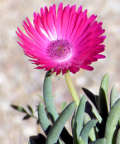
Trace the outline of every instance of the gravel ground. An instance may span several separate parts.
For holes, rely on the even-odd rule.
[[[22,49],[18,46],[16,42],[17,38],[15,33],[17,26],[21,26],[22,20],[27,16],[30,18],[32,18],[33,11],[39,11],[40,7],[51,4],[55,3],[59,4],[60,0],[0,0],[0,144],[23,144],[27,143],[28,138],[30,135],[37,134],[37,128],[34,120],[30,119],[29,121],[22,121],[22,115],[14,111],[10,107],[11,103],[25,106],[27,104],[31,104],[35,109],[41,98],[42,94],[42,86],[45,72],[40,70],[33,70],[34,66],[28,62],[27,57],[23,55]],[[101,60],[94,64],[95,70],[91,72],[84,71],[82,70],[78,73],[76,75],[72,75],[73,81],[76,87],[79,94],[81,93],[81,87],[86,87],[90,89],[94,92],[98,92],[98,88],[100,83],[101,78],[105,73],[109,73],[110,77],[110,88],[114,83],[120,91],[120,75],[119,77],[120,69],[119,63],[120,57],[120,52],[119,48],[120,42],[119,38],[120,28],[120,0],[63,0],[64,5],[68,3],[72,4],[77,3],[77,5],[83,5],[84,9],[88,8],[89,14],[94,13],[98,15],[98,19],[104,22],[104,27],[106,31],[107,38],[105,42],[106,44],[106,48],[105,55],[108,57],[104,60]],[[65,101],[69,102],[71,99],[67,88],[64,81],[63,76],[53,76],[53,88],[56,104],[59,111],[60,109],[60,104]]]

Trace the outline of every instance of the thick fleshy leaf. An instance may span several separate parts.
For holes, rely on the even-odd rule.
[[[80,135],[83,140],[84,140],[85,144],[88,144],[88,137],[91,129],[96,125],[97,121],[98,120],[92,120],[88,122],[83,128]]]
[[[95,129],[93,128],[92,128],[89,133],[89,137],[91,141],[95,141],[96,139]],[[91,119],[89,115],[86,113],[85,112],[84,121],[84,125],[88,123]]]
[[[117,139],[118,133],[120,127],[117,125],[115,131],[114,130],[114,135],[112,140],[112,144],[116,144],[117,143]]]
[[[77,144],[86,144],[82,138],[80,136],[77,140]]]
[[[116,101],[120,98],[120,96],[115,86],[113,86],[110,94],[110,106],[112,107]]]
[[[98,109],[100,114],[102,118],[102,122],[99,126],[99,136],[102,137],[104,136],[104,131],[108,115],[109,109],[109,105],[108,98],[109,100],[108,95],[108,88],[109,76],[106,74],[105,74],[102,79],[101,84],[99,91],[98,105]]]
[[[85,110],[86,98],[87,97],[83,96],[80,101],[76,114],[75,121],[77,128],[76,126],[76,130],[77,136],[79,136],[81,131],[83,127],[84,114]]]
[[[46,112],[42,103],[40,103],[38,107],[38,120],[44,132],[47,133],[47,131],[50,126],[50,122],[47,116]]]
[[[101,115],[104,116],[108,115],[109,107],[109,105],[108,98],[109,100],[108,95],[108,90],[109,78],[108,74],[105,74],[103,77],[102,82],[101,80],[101,85],[99,91],[99,100],[98,98],[99,102],[98,101],[99,105],[99,110]]]
[[[112,144],[113,136],[117,125],[120,118],[120,98],[113,106],[111,109],[111,110],[107,119],[105,131],[106,144]]]
[[[119,128],[117,135],[117,137],[116,144],[120,144],[120,130]]]
[[[52,88],[51,77],[51,73],[49,72],[47,72],[45,76],[43,88],[43,95],[46,108],[47,111],[50,116],[52,117],[53,121],[56,121],[57,117],[58,119],[58,114],[55,107],[53,98],[52,93]]]
[[[106,143],[106,139],[104,138],[100,138],[102,139],[99,139],[95,142],[91,144],[109,144],[107,143]]]
[[[57,142],[63,129],[66,122],[70,117],[74,111],[75,109],[75,103],[72,103],[68,105],[65,109],[60,115],[59,117],[54,124],[52,128],[51,128],[46,141],[46,144],[53,144]]]
[[[84,95],[80,100],[80,102],[76,113],[75,113],[73,118],[72,119],[72,130],[74,141],[74,143],[77,143],[77,141],[80,135],[80,133],[83,127],[84,114],[85,110],[86,98]]]

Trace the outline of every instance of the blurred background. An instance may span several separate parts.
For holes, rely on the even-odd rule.
[[[35,70],[33,65],[29,62],[27,57],[23,53],[22,49],[18,45],[16,42],[17,38],[15,32],[18,25],[20,28],[23,20],[27,15],[32,21],[33,11],[39,12],[40,7],[47,5],[48,6],[54,3],[59,4],[60,0],[0,0],[0,144],[23,144],[27,143],[28,136],[37,134],[37,128],[34,120],[30,119],[29,121],[22,121],[23,115],[13,110],[10,106],[10,104],[15,104],[25,106],[28,104],[32,105],[34,109],[36,109],[36,105],[40,102],[42,94],[42,88],[45,72],[40,70]],[[73,81],[79,95],[81,94],[81,87],[85,87],[97,94],[100,83],[102,77],[105,73],[109,73],[110,77],[110,87],[115,84],[120,92],[120,65],[119,67],[120,56],[120,0],[61,0],[65,4],[72,4],[83,5],[83,9],[88,9],[89,14],[94,13],[98,15],[98,20],[103,21],[106,32],[107,38],[105,42],[106,44],[106,52],[105,50],[106,59],[97,62],[93,64],[95,69],[91,72],[81,70],[80,72],[72,76]],[[57,76],[53,75],[53,93],[55,98],[55,102],[59,112],[61,103],[66,101],[68,104],[71,100],[71,97],[65,83],[63,75]]]

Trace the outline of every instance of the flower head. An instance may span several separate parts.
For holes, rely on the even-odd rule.
[[[92,14],[89,18],[87,15],[87,10],[82,11],[82,6],[81,6],[77,9],[76,10],[76,5],[70,6],[68,5],[64,7],[62,3],[60,3],[57,10],[56,9],[56,5],[52,5],[49,9],[47,7],[41,8],[39,13],[34,13],[34,16],[33,25],[27,17],[23,22],[23,26],[25,30],[24,34],[18,27],[17,32],[17,34],[19,38],[19,42],[18,40],[19,45],[23,48],[25,54],[29,57],[30,57],[32,62],[37,65],[37,69],[44,69],[48,71],[56,72],[58,75],[61,71],[63,74],[69,71],[75,73],[79,71],[80,69],[93,70],[93,67],[89,65],[95,61],[96,61],[101,58],[104,58],[105,56],[99,53],[103,52],[105,47],[103,43],[105,37],[103,34],[105,30],[102,27],[102,22],[97,22],[96,20],[96,16]]]

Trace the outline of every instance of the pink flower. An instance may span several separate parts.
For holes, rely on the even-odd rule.
[[[17,31],[17,35],[19,38],[19,42],[18,40],[19,45],[23,48],[25,54],[29,57],[30,57],[32,62],[37,65],[37,69],[44,69],[47,71],[51,70],[52,72],[56,72],[58,75],[61,71],[63,74],[69,71],[75,73],[79,71],[80,69],[93,70],[93,67],[89,65],[93,62],[105,57],[104,55],[100,54],[100,53],[104,51],[105,46],[104,46],[103,42],[106,36],[102,34],[106,31],[102,28],[102,22],[97,22],[96,19],[97,16],[93,15],[92,14],[89,18],[87,15],[87,10],[83,11],[82,10],[82,6],[81,6],[77,9],[76,10],[76,5],[70,6],[68,5],[64,7],[62,3],[60,3],[57,12],[56,9],[56,5],[52,5],[49,9],[46,7],[40,9],[40,13],[34,13],[34,16],[33,25],[27,17],[25,21],[23,21],[23,26],[25,30],[24,34],[18,27]]]

